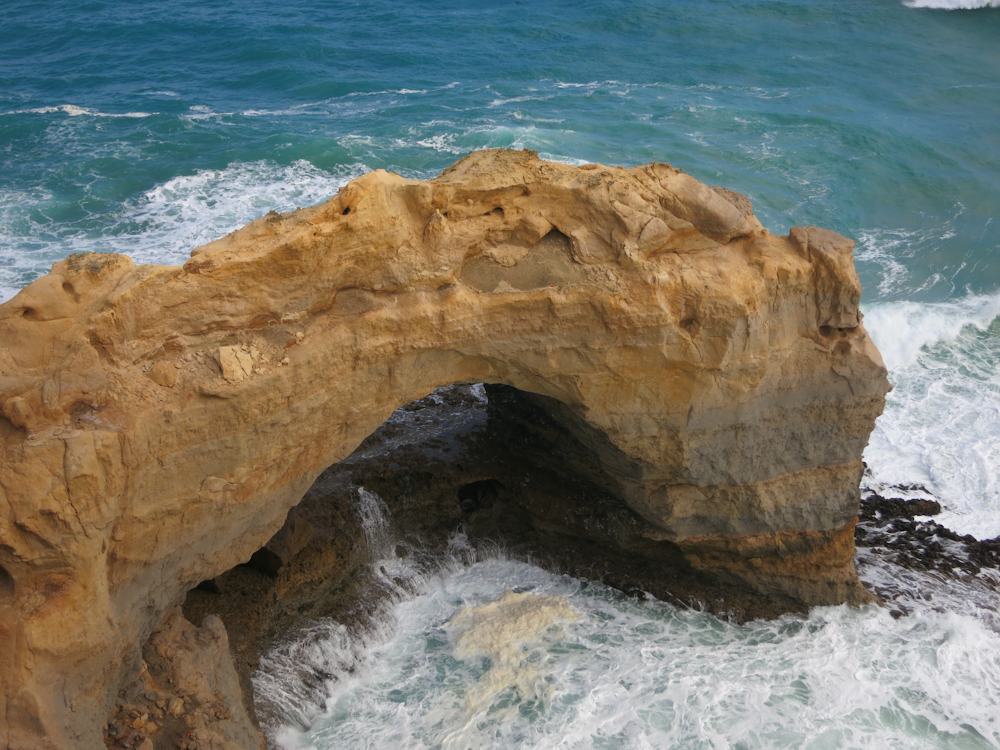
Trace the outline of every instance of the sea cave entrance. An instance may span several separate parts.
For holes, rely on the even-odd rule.
[[[703,596],[708,582],[688,567],[676,545],[649,537],[649,526],[618,496],[597,452],[610,450],[593,428],[567,427],[567,407],[550,397],[527,393],[511,386],[476,383],[446,386],[399,408],[347,458],[327,468],[290,512],[283,528],[247,562],[189,592],[184,607],[186,618],[194,623],[213,613],[223,618],[248,708],[256,704],[259,723],[288,722],[289,706],[254,695],[253,675],[264,652],[316,622],[334,619],[361,636],[376,625],[383,606],[411,590],[408,578],[497,553],[532,562],[553,571],[601,581],[634,596],[654,595],[688,605]],[[302,674],[302,702],[310,700],[310,687],[330,678],[329,674]]]

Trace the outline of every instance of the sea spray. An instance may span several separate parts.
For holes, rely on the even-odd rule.
[[[0,186],[0,247],[8,248],[0,261],[0,302],[5,301],[59,259],[80,252],[119,252],[128,254],[138,264],[182,265],[195,247],[216,240],[273,210],[284,212],[326,201],[351,179],[368,170],[361,163],[327,172],[301,160],[285,165],[261,159],[254,162],[234,162],[221,169],[200,169],[186,175],[179,175],[132,196],[119,205],[105,207],[108,213],[96,222],[91,212],[98,206],[95,200],[88,201],[91,210],[71,220],[56,223],[42,219],[51,214],[67,214],[66,208],[60,206],[58,193],[38,188],[20,191]],[[121,158],[122,145],[112,144],[104,158]],[[88,193],[95,189],[89,184],[82,187]],[[124,154],[138,159],[141,154]]]
[[[956,340],[968,327],[985,333],[1000,313],[1000,294],[988,295],[969,295],[949,302],[925,303],[902,301],[864,304],[865,324],[891,373],[901,371],[914,365],[935,345]]]
[[[353,508],[367,544],[368,578],[364,592],[368,610],[364,616],[352,618],[352,628],[332,619],[324,619],[290,634],[266,652],[252,678],[257,706],[265,727],[288,722],[306,729],[335,694],[339,683],[363,664],[372,646],[387,641],[392,635],[396,624],[391,612],[397,602],[418,592],[422,570],[410,560],[388,555],[392,540],[388,506],[379,495],[359,487]]]
[[[383,499],[375,493],[367,491],[362,486],[358,491],[358,500],[354,507],[360,519],[361,526],[372,558],[377,559],[384,557],[387,553],[392,540],[389,508]]]
[[[905,0],[904,5],[913,8],[920,8],[944,10],[968,10],[1000,7],[1000,0]]]
[[[335,703],[345,690],[350,690],[352,676],[362,674],[366,666],[384,644],[391,642],[399,625],[397,608],[399,604],[427,594],[446,576],[484,559],[504,560],[505,554],[502,544],[486,542],[474,548],[463,533],[455,533],[450,537],[444,554],[430,554],[413,545],[412,540],[401,544],[407,548],[405,555],[399,556],[387,503],[376,493],[359,486],[352,509],[365,541],[364,564],[352,577],[355,587],[344,623],[332,618],[323,618],[286,634],[262,654],[259,666],[252,676],[256,713],[267,733],[278,738],[306,729]]]

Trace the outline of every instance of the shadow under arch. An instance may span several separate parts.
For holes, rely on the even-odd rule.
[[[627,506],[599,457],[601,434],[580,434],[564,403],[501,384],[448,385],[400,407],[347,457],[322,472],[272,540],[246,563],[190,591],[184,605],[185,617],[195,623],[216,612],[224,618],[247,703],[257,703],[255,720],[266,726],[295,720],[287,692],[274,701],[266,685],[252,684],[250,666],[260,663],[260,653],[296,632],[307,640],[310,624],[333,618],[362,641],[394,601],[418,591],[420,578],[458,561],[468,562],[497,554],[538,564],[554,572],[598,580],[635,597],[653,596],[685,606],[724,605],[729,615],[740,619],[786,612],[790,602],[774,603],[691,568],[677,544],[656,537],[656,530]],[[299,664],[293,699],[320,707],[330,675]]]

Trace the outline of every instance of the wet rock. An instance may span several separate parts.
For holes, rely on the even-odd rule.
[[[860,510],[860,517],[865,520],[883,518],[901,518],[912,519],[918,516],[931,516],[939,514],[942,509],[940,503],[934,500],[920,499],[885,498],[875,494],[862,499]]]
[[[315,527],[294,508],[289,513],[283,526],[273,538],[262,548],[253,554],[248,564],[252,567],[270,576],[276,576],[281,568],[289,563],[309,542],[315,533]]]
[[[498,499],[500,491],[504,489],[503,484],[493,478],[470,483],[460,487],[457,493],[458,501],[463,513],[471,513],[481,509],[487,509],[492,507],[494,502]]]
[[[916,519],[921,516],[935,515],[941,512],[941,504],[936,500],[891,498],[871,494],[862,500],[858,526],[855,531],[855,541],[858,546],[878,549],[888,560],[908,569],[927,572],[932,571],[954,578],[978,574],[985,568],[1000,568],[1000,538],[980,541],[971,535],[961,535],[933,521]],[[928,492],[923,487],[911,486],[906,488]]]

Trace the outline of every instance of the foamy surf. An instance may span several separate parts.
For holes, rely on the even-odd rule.
[[[971,295],[957,301],[936,303],[893,302],[872,304],[865,309],[865,325],[883,355],[894,390],[888,395],[885,411],[879,419],[864,456],[872,474],[868,481],[874,491],[891,491],[893,485],[921,485],[944,504],[945,512],[936,520],[954,530],[984,539],[1000,535],[1000,386],[1000,332],[996,323],[1000,310],[1000,295],[980,296]]]
[[[390,614],[395,628],[383,643],[368,646],[365,660],[352,673],[338,675],[337,688],[309,730],[284,726],[273,737],[284,750],[321,750],[388,747],[423,748],[844,748],[991,748],[1000,743],[1000,636],[973,616],[922,609],[897,621],[883,608],[817,608],[808,616],[736,625],[654,600],[637,601],[596,583],[551,574],[524,563],[493,558],[431,578],[422,588],[424,593],[396,605]],[[470,721],[467,701],[470,688],[489,680],[496,661],[456,658],[458,642],[448,636],[448,624],[459,611],[499,605],[504,589],[515,583],[532,591],[522,597],[561,597],[579,616],[564,620],[557,637],[539,640],[518,664],[534,671],[536,693],[519,691],[516,681],[493,693]]]
[[[464,661],[481,656],[489,660],[489,667],[474,686],[468,687],[465,698],[468,711],[474,713],[489,708],[496,695],[512,687],[521,699],[527,701],[549,699],[552,693],[542,673],[529,665],[530,655],[523,649],[528,643],[539,640],[545,632],[564,621],[574,621],[580,616],[564,597],[506,590],[498,600],[474,607],[462,607],[445,625],[451,630],[455,656]]]
[[[967,10],[987,8],[1000,7],[1000,0],[908,0],[902,4],[912,8],[925,8],[947,10]]]
[[[61,105],[15,110],[0,113],[0,115],[29,114],[43,114],[62,113],[72,117],[88,116],[110,118],[126,118],[139,119],[149,117],[160,113],[140,112],[111,113],[103,112],[90,108],[67,104]]]

